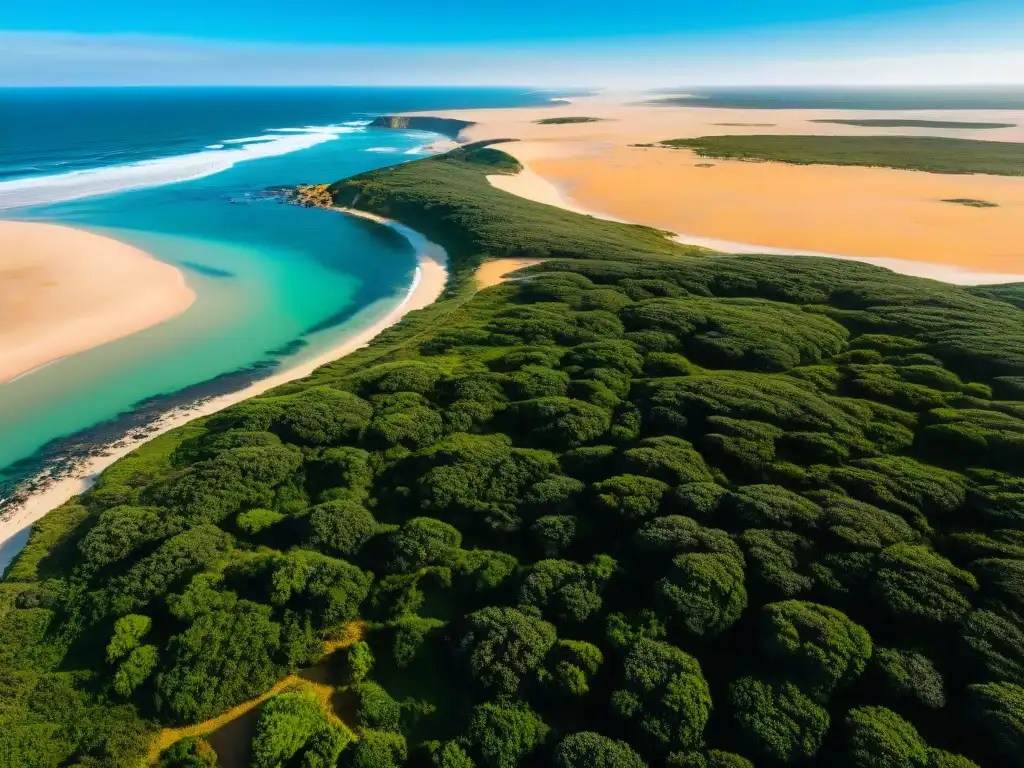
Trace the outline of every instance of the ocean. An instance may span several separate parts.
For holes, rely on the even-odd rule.
[[[0,89],[0,218],[61,223],[113,236],[182,269],[198,300],[183,315],[134,335],[63,359],[0,386],[0,500],[24,480],[127,434],[158,412],[199,397],[240,389],[250,382],[315,355],[385,315],[403,297],[414,275],[415,259],[408,242],[388,228],[331,212],[288,205],[265,193],[271,186],[328,181],[424,156],[435,134],[368,127],[377,114],[403,111],[543,104],[552,94],[515,89],[283,88],[127,88],[119,89]],[[25,541],[24,533],[0,547],[0,571]]]

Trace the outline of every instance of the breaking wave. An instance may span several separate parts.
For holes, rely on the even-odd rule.
[[[0,182],[0,209],[46,204],[197,179],[227,170],[241,162],[282,155],[309,148],[321,143],[333,140],[344,134],[364,130],[364,123],[355,122],[337,126],[315,126],[275,129],[259,136],[223,140],[198,152],[64,173],[21,178]]]

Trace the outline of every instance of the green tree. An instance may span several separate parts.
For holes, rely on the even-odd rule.
[[[400,768],[408,757],[408,749],[405,737],[396,733],[367,730],[363,730],[353,748],[349,760],[352,768]]]
[[[516,693],[524,679],[536,679],[546,655],[556,641],[556,629],[547,622],[513,608],[492,606],[476,611],[467,617],[468,627],[460,646],[465,654],[474,679],[486,687],[510,694]]]
[[[160,768],[219,768],[220,764],[217,754],[212,747],[204,738],[188,737],[178,741],[160,755],[159,764]]]
[[[656,587],[657,594],[672,613],[676,614],[687,631],[699,637],[708,637],[721,633],[739,619],[747,604],[747,594],[744,584],[743,562],[732,555],[707,553],[689,553],[675,556],[670,574],[659,581]]]
[[[538,518],[531,526],[531,533],[535,541],[537,550],[546,558],[554,558],[567,553],[576,539],[578,525],[576,517],[569,515],[548,515]]]
[[[537,607],[560,621],[584,622],[599,610],[602,604],[600,593],[607,577],[599,565],[585,566],[566,560],[541,560],[534,565],[524,580],[520,593],[520,602]],[[608,566],[613,570],[615,561],[608,558]]]
[[[272,686],[281,671],[274,658],[280,645],[280,626],[271,619],[272,612],[269,607],[241,600],[231,610],[206,613],[199,616],[187,629],[169,640],[162,668],[156,679],[156,707],[161,714],[179,721],[193,722],[209,718],[242,701],[253,698]]]
[[[729,500],[732,513],[744,528],[766,528],[805,531],[814,528],[822,517],[822,509],[810,500],[778,485],[750,485],[741,487]]]
[[[361,727],[377,731],[400,732],[401,706],[383,687],[373,681],[364,681],[354,689],[358,700],[356,714],[357,722]]]
[[[603,408],[578,400],[562,397],[541,397],[514,403],[509,406],[505,417],[509,426],[509,431],[530,436],[536,443],[544,447],[573,448],[596,440],[608,430],[611,424],[611,413]]]
[[[976,579],[969,573],[956,567],[953,563],[924,546],[898,544],[887,548],[881,552],[873,586],[883,605],[896,617],[914,621],[925,620],[936,622],[956,620],[969,611],[971,606],[970,598],[978,587]]]
[[[432,752],[432,764],[437,768],[475,768],[475,764],[462,746],[453,741],[448,741],[437,746]]]
[[[239,514],[236,519],[236,526],[243,532],[250,535],[254,535],[259,533],[284,520],[287,516],[283,513],[271,510],[257,508],[244,511]]]
[[[711,705],[710,691],[697,660],[670,644],[641,638],[633,644],[626,656],[622,672],[622,688],[614,693],[612,699],[613,708],[618,715],[627,720],[650,743],[657,748],[666,749],[691,747],[699,742],[710,715]]]
[[[404,572],[412,572],[428,565],[452,565],[457,561],[462,535],[456,528],[439,520],[425,517],[417,517],[406,521],[398,531],[392,534],[391,541],[393,550],[392,567],[396,570]]]
[[[695,752],[681,753],[674,753],[669,756],[666,762],[668,768],[753,768],[753,763],[739,755],[719,750],[711,750],[706,753]]]
[[[751,677],[745,677],[732,684],[729,689],[730,707],[740,735],[749,745],[752,751],[770,761],[785,763],[809,759],[817,753],[828,730],[830,721],[828,712],[803,693],[794,684],[787,682],[774,686]]]
[[[939,749],[928,748],[928,768],[979,768],[977,764],[967,758],[957,754],[953,754]]]
[[[845,721],[848,732],[848,751],[850,763],[856,768],[907,768],[911,766],[925,768],[928,764],[928,752],[927,747],[913,726],[894,712],[883,707],[861,707],[850,710]]]
[[[128,697],[151,675],[157,664],[159,652],[156,646],[152,645],[136,646],[118,667],[113,679],[113,687],[116,693],[124,698]]]
[[[570,734],[564,737],[555,750],[555,764],[561,768],[644,768],[647,764],[626,742],[612,739],[595,732],[581,732]]]
[[[946,698],[942,676],[931,660],[920,652],[890,648],[875,648],[874,660],[884,677],[886,689],[895,697],[912,699],[930,708],[939,709],[945,706]]]
[[[107,566],[123,560],[146,544],[162,537],[166,528],[157,509],[152,507],[117,506],[103,511],[95,524],[77,544],[82,559],[79,567],[86,575],[90,575]]]
[[[307,743],[301,759],[300,768],[334,768],[338,763],[339,757],[344,750],[354,739],[354,734],[345,726],[339,723],[332,723],[312,736]]]
[[[359,683],[366,679],[373,667],[375,659],[369,645],[363,641],[359,641],[348,647],[345,658],[346,678],[354,683]]]
[[[546,739],[550,729],[524,702],[506,705],[488,702],[474,708],[470,718],[467,739],[481,758],[482,764],[496,768],[514,768],[519,765],[530,765],[530,757]]]
[[[690,443],[680,438],[672,436],[661,436],[640,440],[636,447],[624,451],[623,456],[626,470],[630,473],[657,479],[674,486],[691,483],[708,483],[713,482],[712,474],[700,453],[696,451]]]
[[[851,620],[839,610],[820,604],[790,600],[766,605],[763,609],[764,634],[763,646],[767,654],[791,672],[793,678],[806,690],[822,700],[827,700],[836,689],[851,682],[861,675],[872,653],[872,645],[870,637],[865,629]]]
[[[136,647],[141,639],[148,633],[152,625],[152,621],[148,616],[129,614],[118,619],[114,627],[114,633],[106,649],[106,658],[108,663],[112,663],[123,657]]]
[[[354,556],[365,542],[378,531],[378,525],[372,514],[361,505],[353,501],[341,499],[327,502],[314,507],[309,517],[309,523],[312,530],[311,542],[319,549],[349,557]]]
[[[984,676],[991,679],[1018,679],[1024,676],[1024,619],[1020,615],[993,605],[994,610],[979,610],[971,612],[963,621],[963,632],[961,637],[968,656],[976,665]]]
[[[255,736],[252,742],[252,764],[254,768],[275,768],[286,763],[301,752],[314,735],[328,727],[328,721],[315,696],[309,692],[281,693],[269,699],[261,708]]]
[[[1024,750],[1024,688],[1010,681],[968,685],[968,694],[965,709],[971,719],[975,721],[987,740],[988,752],[998,759],[1015,761]]]
[[[656,515],[664,495],[669,489],[668,485],[658,480],[636,475],[619,475],[595,484],[596,501],[600,509],[607,511],[614,518],[626,522],[644,520]]]

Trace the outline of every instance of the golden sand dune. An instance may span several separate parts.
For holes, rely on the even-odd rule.
[[[466,110],[432,113],[475,122],[461,134],[465,140],[512,138],[520,140],[501,146],[548,184],[531,186],[541,202],[580,209],[685,234],[692,243],[707,240],[850,256],[897,259],[963,268],[1005,280],[1024,275],[1024,178],[981,175],[951,175],[879,168],[797,165],[699,159],[689,150],[632,146],[666,139],[729,134],[928,135],[1024,143],[1024,110],[893,111],[732,109],[638,105],[636,96],[582,97],[567,105],[506,109]],[[878,128],[811,122],[824,119],[864,118],[1013,123],[1015,127],[994,129]],[[602,117],[599,122],[539,126],[534,120],[562,116]],[[951,198],[971,198],[994,202],[999,207],[973,208],[942,201]],[[524,185],[495,178],[495,184],[518,194]]]

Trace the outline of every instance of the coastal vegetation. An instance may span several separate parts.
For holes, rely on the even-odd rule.
[[[989,201],[971,198],[947,198],[942,201],[952,203],[963,205],[970,207],[983,208],[989,208],[998,207],[999,204]]]
[[[379,116],[369,123],[371,127],[406,130],[421,130],[440,134],[452,139],[457,139],[462,130],[473,125],[473,122],[451,118],[445,118],[430,116],[386,116]]]
[[[701,157],[761,161],[772,161],[796,164],[821,164],[884,167],[952,174],[989,174],[1009,176],[1024,176],[1024,144],[935,137],[868,136],[726,135],[661,141],[658,146],[691,149]]]
[[[842,765],[935,768],[1012,765],[1024,748],[1024,482],[1024,285],[966,288],[900,275],[866,264],[809,257],[723,256],[674,244],[656,230],[593,219],[508,195],[488,184],[488,174],[517,172],[516,160],[490,146],[470,145],[448,154],[359,175],[319,191],[333,202],[397,219],[447,248],[453,281],[440,301],[382,334],[373,344],[300,380],[164,435],[109,468],[91,491],[44,517],[0,584],[0,764],[7,766],[133,766],[170,732],[261,702],[245,757],[251,765],[445,768]],[[207,731],[199,727],[159,753],[163,767],[227,765]],[[475,293],[472,273],[486,258],[545,257],[514,280]],[[278,685],[311,666],[324,671],[327,693]]]
[[[603,118],[580,116],[568,116],[564,117],[556,117],[540,119],[533,121],[537,124],[546,125],[576,124],[581,123],[600,122]]]
[[[1016,127],[1014,123],[973,122],[909,119],[816,119],[808,122],[818,123],[846,125],[863,127],[896,128],[906,127],[911,128],[959,129],[972,130],[1008,128]]]

